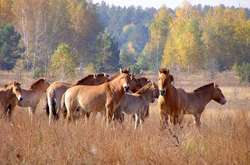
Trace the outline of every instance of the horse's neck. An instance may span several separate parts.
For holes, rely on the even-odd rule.
[[[115,93],[121,95],[124,93],[122,85],[119,84],[119,79],[117,78],[109,82],[107,82],[109,86],[109,88],[110,88],[112,93]]]
[[[150,102],[152,97],[153,97],[152,94],[153,96],[152,91],[148,90],[141,94],[141,96],[144,97],[142,98],[148,102]]]
[[[171,86],[166,90],[166,93],[167,99],[177,99],[172,97],[175,96],[177,92],[177,90],[173,85],[169,85]]]
[[[211,92],[208,92],[209,89],[207,89],[197,92],[196,91],[196,95],[198,98],[198,100],[199,98],[202,104],[203,107],[204,105],[204,107],[212,100],[212,96]]]

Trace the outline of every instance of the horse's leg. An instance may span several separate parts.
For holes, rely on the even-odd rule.
[[[34,110],[36,108],[30,107],[28,107],[29,114],[31,121],[33,120]]]
[[[195,119],[195,123],[197,127],[200,127],[201,123],[200,120],[201,114],[199,113],[194,115]]]
[[[138,114],[133,115],[135,116],[135,125],[134,129],[137,129],[139,122],[139,118]]]
[[[161,129],[166,129],[166,127],[168,124],[168,114],[166,112],[165,113],[163,109],[161,109],[160,114],[160,123]]]
[[[107,104],[106,104],[105,108],[106,106],[106,121],[107,119],[106,123],[107,121],[107,126],[108,126],[112,119],[113,115],[113,111],[114,107],[113,109],[113,103],[111,102]]]

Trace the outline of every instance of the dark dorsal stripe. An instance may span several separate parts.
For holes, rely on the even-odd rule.
[[[210,83],[210,84],[205,85],[194,90],[194,92],[197,92],[205,90],[209,88],[211,88],[211,86],[214,86],[214,83]]]
[[[34,89],[42,82],[46,80],[42,78],[43,79],[40,79],[34,82],[30,87],[30,89]]]

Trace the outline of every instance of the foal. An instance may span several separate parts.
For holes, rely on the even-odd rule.
[[[124,117],[123,116],[124,113],[128,115],[133,115],[133,116],[135,120],[135,124],[134,128],[136,129],[140,123],[140,125],[141,125],[146,117],[148,117],[149,111],[149,103],[153,103],[158,96],[158,88],[156,84],[152,82],[150,82],[140,89],[135,93],[129,94],[131,93],[125,94],[125,95],[121,101],[120,105],[116,111],[114,116],[115,118],[115,120],[120,120],[118,121],[122,122]]]

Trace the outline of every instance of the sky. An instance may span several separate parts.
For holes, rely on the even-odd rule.
[[[130,5],[138,6],[142,6],[143,8],[148,7],[153,7],[158,8],[162,6],[163,5],[174,9],[175,8],[181,4],[183,0],[91,0],[95,3],[104,1],[105,2],[110,5],[123,6],[132,6]],[[239,7],[250,8],[250,0],[187,0],[193,5],[200,4],[205,5],[209,5],[213,6],[223,4],[226,6],[232,6]]]

